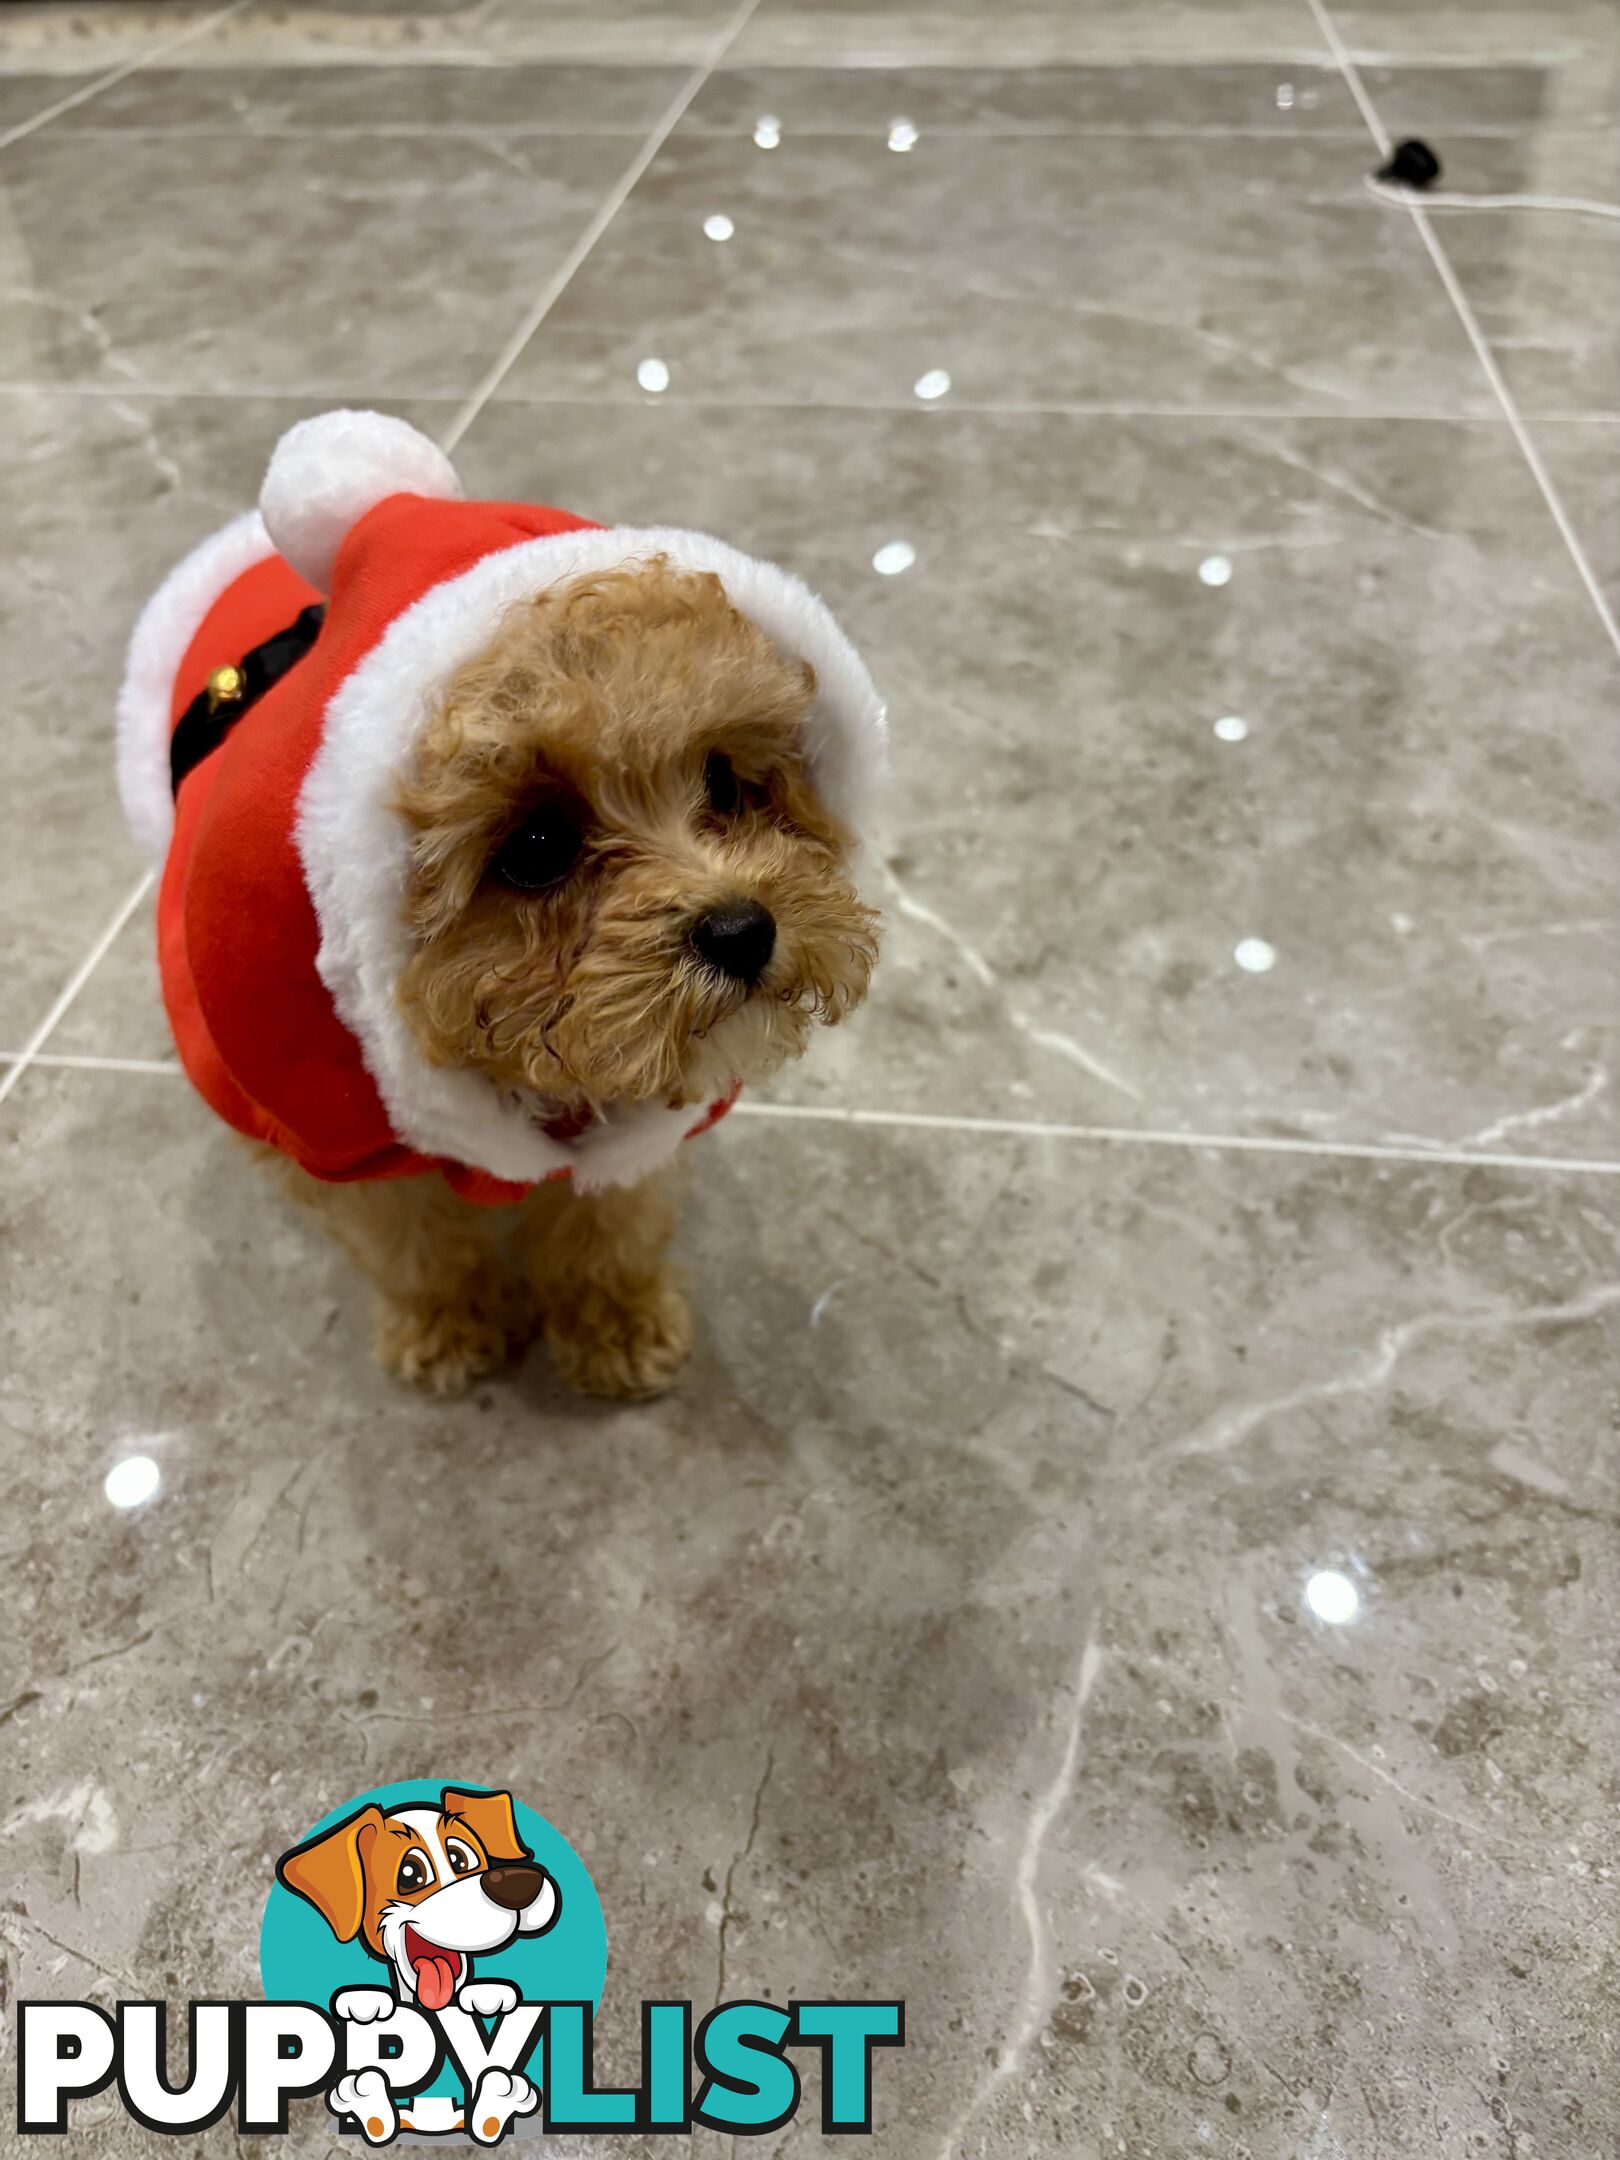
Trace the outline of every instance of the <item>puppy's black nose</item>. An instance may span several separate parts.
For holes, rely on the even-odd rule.
[[[538,1867],[523,1863],[490,1866],[483,1872],[482,1883],[485,1894],[497,1905],[509,1911],[522,1911],[532,1904],[542,1891],[545,1879],[543,1871]]]
[[[727,903],[701,918],[691,932],[692,942],[700,957],[717,971],[739,982],[752,983],[762,974],[774,950],[776,927],[771,913],[757,901],[741,900]]]

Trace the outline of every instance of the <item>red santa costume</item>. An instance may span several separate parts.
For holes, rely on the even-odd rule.
[[[485,644],[508,606],[557,582],[660,552],[682,568],[718,573],[732,602],[788,654],[811,662],[819,682],[805,750],[822,797],[859,835],[865,831],[883,755],[883,711],[867,672],[823,603],[793,576],[704,535],[674,529],[602,528],[556,508],[464,500],[449,460],[402,420],[341,411],[296,425],[274,451],[258,509],[194,549],[149,602],[134,632],[118,710],[119,787],[132,832],[163,863],[157,918],[162,989],[183,1068],[211,1107],[239,1132],[277,1148],[317,1178],[339,1181],[441,1172],[470,1200],[505,1202],[546,1178],[572,1175],[584,1189],[636,1182],[727,1109],[637,1105],[577,1129],[537,1124],[530,1108],[471,1071],[431,1067],[416,1046],[395,997],[409,948],[403,904],[410,839],[390,800],[441,685]]]

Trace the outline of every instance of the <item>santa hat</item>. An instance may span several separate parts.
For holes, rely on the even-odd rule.
[[[337,1022],[352,1035],[396,1141],[417,1158],[463,1162],[503,1180],[530,1182],[581,1160],[475,1075],[427,1066],[400,1015],[395,991],[409,955],[403,907],[410,837],[390,803],[442,685],[484,646],[510,606],[571,578],[662,554],[678,568],[716,573],[732,602],[786,654],[811,663],[818,685],[807,723],[806,758],[821,796],[860,840],[866,838],[884,758],[884,712],[868,673],[823,602],[793,575],[703,534],[667,527],[601,527],[554,508],[464,500],[454,469],[440,450],[399,418],[344,410],[298,423],[275,449],[257,511],[207,540],[173,571],[137,624],[119,704],[119,784],[131,831],[157,857],[169,857],[164,899],[171,919],[164,983],[188,1068],[203,1086],[175,1011],[177,998],[254,1104],[277,1082],[261,1051],[271,1039],[320,1065],[319,1018],[297,976],[300,939]],[[327,612],[314,650],[252,707],[173,799],[170,738],[221,662],[236,663],[324,596]],[[634,1176],[670,1152],[692,1113],[651,1111],[592,1141],[601,1168],[617,1153]],[[361,1116],[347,1137],[325,1135],[325,1154],[347,1166],[374,1125]],[[372,1174],[315,1160],[289,1146],[318,1176]]]

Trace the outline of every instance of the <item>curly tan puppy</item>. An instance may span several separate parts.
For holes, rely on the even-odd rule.
[[[197,544],[152,596],[135,628],[119,702],[119,786],[132,832],[160,866],[157,951],[166,1007],[183,1069],[217,1117],[268,1155],[378,1287],[381,1362],[424,1389],[455,1393],[540,1329],[563,1375],[585,1390],[631,1398],[667,1387],[687,1351],[691,1322],[669,1266],[674,1163],[685,1143],[863,998],[876,954],[876,922],[853,883],[884,768],[885,714],[874,683],[824,601],[789,572],[700,531],[598,524],[557,506],[468,498],[446,454],[398,417],[342,410],[299,421],[273,450],[257,508]]]
[[[863,999],[876,954],[876,920],[850,879],[851,837],[820,801],[802,756],[802,732],[816,682],[809,664],[787,660],[730,602],[719,578],[655,558],[548,590],[508,614],[488,648],[454,675],[439,700],[394,805],[412,833],[407,905],[413,949],[398,992],[409,1027],[431,1063],[479,1072],[497,1089],[531,1097],[537,1118],[586,1121],[625,1104],[701,1105],[801,1054],[815,1023],[836,1024]],[[652,1395],[671,1384],[690,1346],[690,1316],[668,1262],[676,1172],[667,1167],[636,1185],[589,1194],[546,1183],[509,1211],[472,1206],[437,1177],[338,1185],[295,1173],[295,1186],[379,1289],[378,1356],[393,1372],[437,1392],[454,1392],[498,1366],[538,1319],[559,1372],[578,1388],[619,1398]]]

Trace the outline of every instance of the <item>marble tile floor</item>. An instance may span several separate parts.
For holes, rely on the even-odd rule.
[[[908,2042],[879,2065],[874,2150],[886,2160],[1379,2160],[1409,2154],[1591,2160],[1615,2151],[1616,1431],[1620,1288],[1618,686],[1619,226],[1522,210],[1413,216],[1362,185],[1391,136],[1430,134],[1460,188],[1620,198],[1620,25],[1599,0],[1016,0],[237,0],[227,6],[74,1],[0,8],[0,509],[0,1550],[0,1999],[252,1994],[269,1861],[321,1814],[389,1778],[507,1783],[569,1832],[597,1882],[612,1945],[598,2069],[630,2067],[641,1997],[900,1995]],[[453,447],[471,490],[712,529],[802,571],[848,624],[889,697],[895,766],[876,878],[888,948],[868,1010],[701,1145],[683,1238],[699,1347],[675,1394],[633,1411],[566,1399],[536,1358],[459,1406],[417,1401],[370,1368],[356,1282],[274,1199],[174,1072],[155,989],[150,894],[113,793],[110,702],[131,617],[170,561],[251,499],[270,444],[294,418],[339,402],[384,404]],[[176,2150],[98,2098],[67,2143],[95,2157]],[[284,2141],[206,2132],[197,2151],[339,2149],[309,2109]],[[813,2106],[765,2149],[822,2150]],[[672,2152],[652,2136],[557,2151]]]

